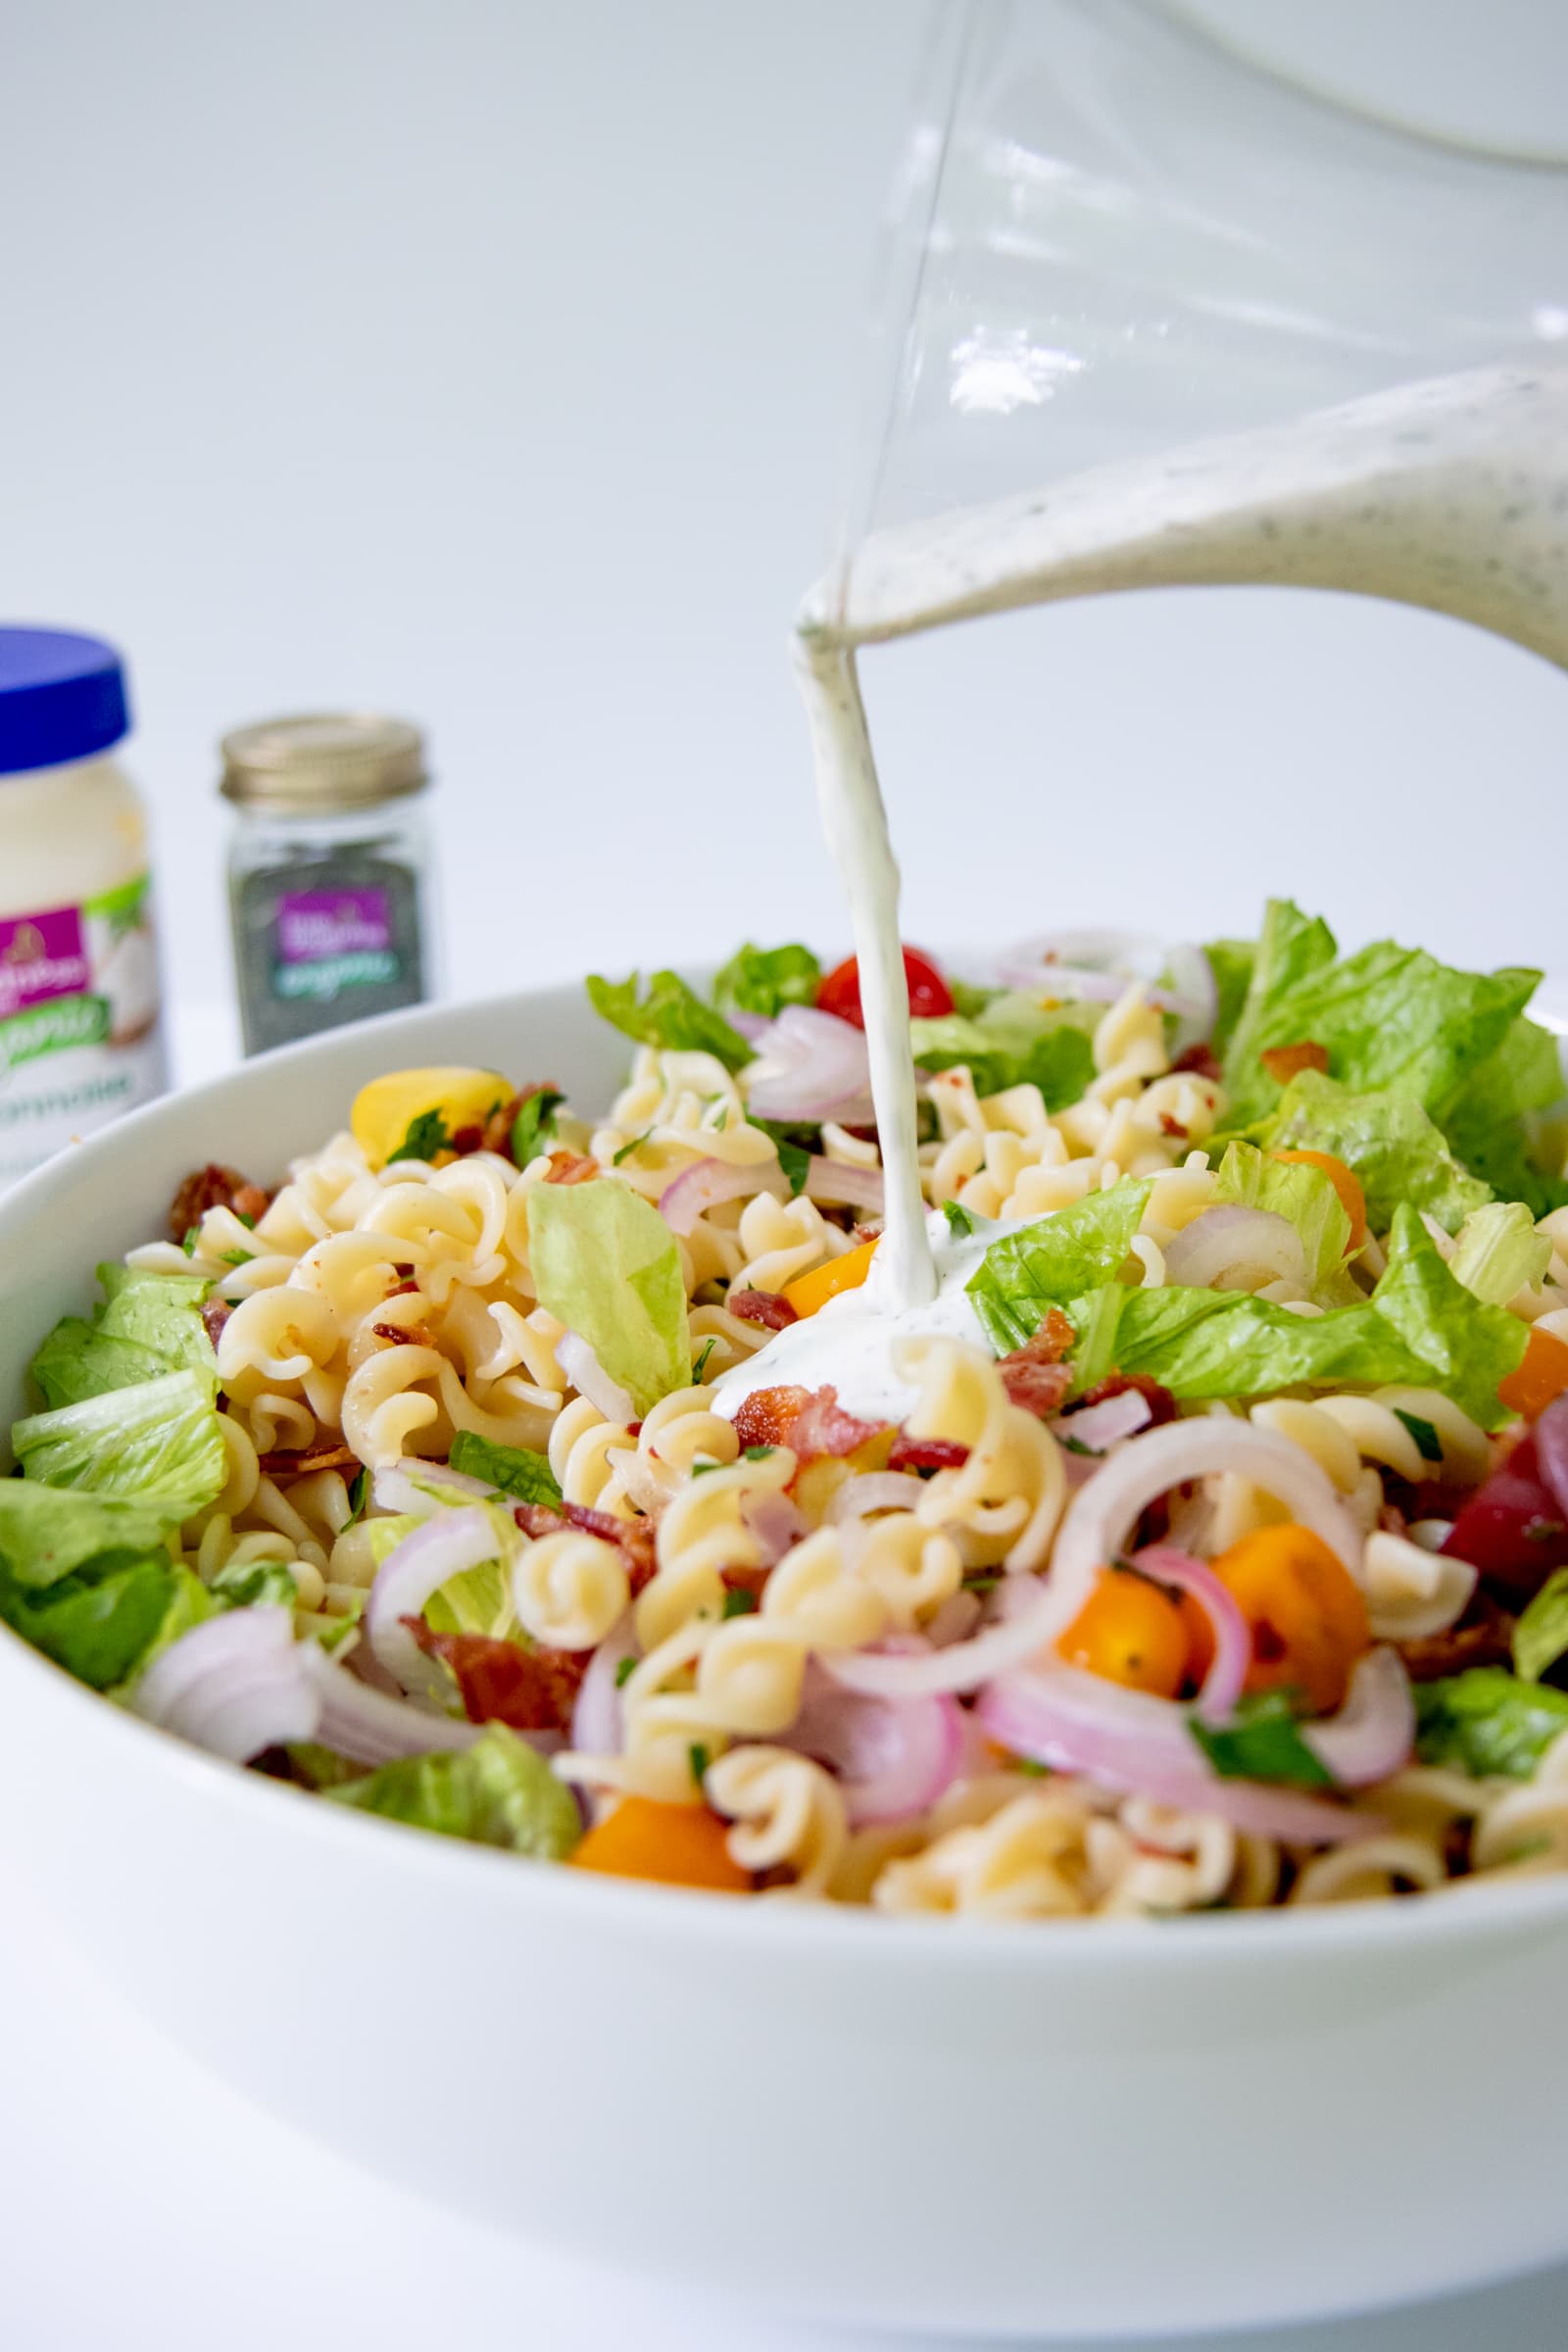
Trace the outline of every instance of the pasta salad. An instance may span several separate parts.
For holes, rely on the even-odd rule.
[[[1067,933],[1008,955],[982,986],[906,950],[922,1183],[942,1282],[930,1306],[892,1314],[877,1289],[882,1185],[854,962],[825,973],[806,947],[744,948],[702,993],[672,972],[587,984],[596,1007],[635,1045],[626,1084],[597,1123],[537,1070],[405,1069],[372,1080],[336,1134],[270,1183],[215,1161],[180,1184],[168,1234],[98,1269],[99,1302],[43,1337],[0,1496],[0,1618],[51,1659],[155,1726],[331,1803],[585,1871],[726,1892],[1004,1919],[1145,1915],[1395,1896],[1568,1867],[1568,1189],[1557,1043],[1527,1014],[1538,973],[1468,974],[1388,941],[1343,956],[1326,925],[1273,901],[1256,939],[1174,950],[1122,933]]]

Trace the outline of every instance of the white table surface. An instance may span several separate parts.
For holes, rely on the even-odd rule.
[[[355,2169],[241,2100],[148,2029],[64,1938],[25,1887],[0,1878],[0,2346],[15,2352],[424,2352],[424,2347],[663,2352],[837,2352],[893,2341],[763,2319],[598,2271],[446,2214]],[[1218,2339],[1231,2352],[1556,2352],[1568,2341],[1568,2267],[1500,2288],[1371,2319]],[[226,1007],[184,1005],[175,1020],[176,1053],[186,1076],[222,1065],[230,1033]],[[311,1981],[308,1932],[302,1928],[299,1978],[277,1993],[296,2007],[301,2035],[318,2034],[326,2067],[346,2010]],[[1492,2193],[1506,2193],[1505,2085],[1497,2144],[1480,2153]]]

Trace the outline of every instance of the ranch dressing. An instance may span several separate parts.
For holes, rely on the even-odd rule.
[[[809,718],[824,825],[851,909],[887,1191],[886,1236],[865,1289],[784,1333],[718,1384],[727,1410],[759,1385],[833,1380],[847,1408],[871,1415],[906,1394],[891,1372],[891,1341],[947,1313],[961,1286],[955,1258],[923,1208],[916,1147],[914,1079],[897,914],[899,881],[854,664],[857,648],[990,612],[1127,588],[1188,584],[1292,584],[1359,592],[1462,617],[1568,667],[1568,369],[1519,367],[1480,370],[1405,385],[1279,426],[1192,445],[1163,457],[1098,468],[1027,495],[876,535],[858,552],[843,617],[833,618],[825,587],[808,596],[798,624],[796,664]]]

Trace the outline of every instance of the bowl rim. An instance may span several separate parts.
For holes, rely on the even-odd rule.
[[[739,1952],[842,1954],[904,1970],[948,1969],[958,1954],[991,1977],[1052,1969],[1067,1973],[1185,1968],[1208,1970],[1226,1953],[1248,1966],[1271,1957],[1485,1945],[1568,1924],[1568,1875],[1487,1875],[1414,1896],[1189,1913],[1170,1918],[1003,1920],[878,1912],[868,1905],[779,1899],[741,1901],[706,1890],[620,1880],[548,1863],[532,1867],[516,1855],[311,1799],[309,1793],[211,1754],[117,1706],[0,1623],[0,1678],[30,1675],[64,1706],[87,1709],[106,1738],[129,1740],[125,1756],[188,1781],[204,1798],[280,1825],[274,1807],[293,1803],[299,1830],[352,1866],[366,1837],[402,1839],[404,1869],[419,1868],[438,1891],[460,1890],[489,1873],[487,1892],[511,1883],[523,1915],[536,1904],[566,1924],[626,1934],[640,1928],[662,1943],[716,1936]],[[178,1109],[245,1085],[254,1071],[269,1077],[391,1034],[516,1011],[577,994],[580,983],[560,981],[403,1008],[265,1053],[194,1086],[171,1091],[51,1157],[0,1196],[0,1240],[47,1210],[64,1169],[109,1161],[128,1131],[149,1132]]]

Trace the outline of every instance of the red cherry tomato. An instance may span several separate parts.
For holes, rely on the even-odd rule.
[[[954,1012],[955,1000],[939,968],[920,952],[906,947],[903,952],[911,1017],[937,1017]],[[817,1007],[863,1029],[858,959],[852,955],[820,981],[816,997]]]
[[[1465,1499],[1442,1547],[1444,1553],[1464,1559],[1477,1568],[1484,1579],[1517,1606],[1528,1601],[1556,1567],[1568,1562],[1568,1518],[1544,1476],[1538,1448],[1544,1414],[1536,1429],[1521,1438],[1502,1464]],[[1568,1405],[1557,1403],[1546,1410],[1568,1413]]]

